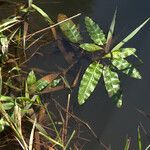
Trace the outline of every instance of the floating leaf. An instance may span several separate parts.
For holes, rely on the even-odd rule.
[[[49,22],[49,24],[53,24],[53,22],[51,18],[40,8],[34,4],[30,4],[32,5],[30,6],[43,16],[45,20]]]
[[[52,82],[52,87],[54,84],[55,86],[57,82],[58,83],[57,79],[55,82],[54,80],[58,77],[59,73],[52,73],[50,74],[49,74],[43,77],[37,81],[32,85],[30,89],[31,89],[32,92],[39,92],[43,90],[48,86],[51,85]]]
[[[136,68],[134,68],[132,64],[131,64],[126,60],[122,58],[117,58],[119,59],[114,59],[112,60],[112,64],[119,70],[120,70],[124,73],[132,77],[137,79],[141,79],[142,78],[139,72]]]
[[[101,76],[102,72],[102,67],[104,67],[100,64],[98,63],[100,62],[93,62],[93,63],[89,65],[89,66],[86,70],[82,78],[79,89],[78,96],[78,101],[80,105],[84,103],[87,98],[89,97],[94,90]]]
[[[80,44],[80,48],[81,48],[89,52],[93,52],[98,51],[102,49],[101,47],[95,44],[91,43],[83,43],[85,44]]]
[[[134,48],[120,48],[119,50],[115,50],[110,53],[109,53],[102,58],[112,58],[110,57],[115,58],[125,58],[132,55],[135,55],[136,49]]]
[[[119,78],[117,73],[112,71],[111,70],[109,67],[110,66],[105,66],[103,70],[103,75],[106,89],[108,93],[109,97],[111,97],[118,93],[119,90],[120,92],[120,83]]]
[[[61,79],[61,78],[57,79],[56,79],[52,81],[49,85],[51,87],[55,87],[60,83]]]
[[[91,38],[94,42],[95,43],[99,45],[104,45],[106,43],[106,39],[104,34],[102,30],[100,28],[91,18],[87,17],[85,17],[85,22],[87,30],[88,31]]]
[[[71,42],[76,43],[81,43],[79,42],[83,39],[82,38],[80,34],[79,30],[75,24],[74,24],[72,20],[67,20],[69,21],[64,22],[59,25],[61,29],[64,34]],[[60,22],[68,18],[67,16],[63,14],[59,14],[58,17],[58,22]]]
[[[118,49],[119,49],[127,42],[137,34],[141,29],[150,19],[149,17],[146,21],[145,21],[138,27],[133,31],[124,39],[112,49],[112,51]]]

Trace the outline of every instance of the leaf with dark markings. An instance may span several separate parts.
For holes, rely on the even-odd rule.
[[[126,60],[122,58],[117,58],[119,59],[114,59],[113,58],[112,63],[118,70],[122,70],[121,71],[129,76],[137,79],[141,79],[142,78],[139,72],[136,68],[134,68],[132,64],[131,64]]]
[[[84,74],[80,83],[80,85],[78,95],[78,101],[80,105],[84,103],[94,90],[96,86],[97,85],[102,73],[102,69],[103,65],[99,64],[99,62],[93,62],[93,63],[89,65]]]
[[[72,20],[67,20],[69,21],[64,22],[59,25],[60,27],[60,28],[64,34],[71,42],[76,43],[80,43],[82,39],[82,38],[79,31],[78,27],[74,24]],[[59,14],[58,17],[57,21],[60,22],[68,18],[67,16],[63,14]]]
[[[85,51],[92,52],[98,51],[102,49],[101,47],[95,44],[91,43],[83,43],[85,44],[80,44],[80,48],[84,49]]]
[[[103,32],[98,25],[98,24],[95,23],[91,18],[87,17],[85,17],[85,22],[87,30],[88,31],[91,38],[94,42],[95,43],[98,45],[104,45],[106,43],[106,39],[104,33]]]

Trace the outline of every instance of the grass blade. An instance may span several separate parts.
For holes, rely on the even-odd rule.
[[[50,17],[40,8],[37,6],[33,4],[31,4],[32,8],[36,10],[39,14],[41,14],[44,18],[50,25],[54,24]]]
[[[123,45],[136,35],[142,28],[150,19],[149,17],[146,21],[145,21],[138,27],[133,31],[124,39],[111,50],[113,51],[117,49],[120,49]]]
[[[106,43],[108,43],[111,38],[112,40],[112,38],[114,31],[116,20],[117,9],[116,9],[112,20],[110,28],[108,34]]]

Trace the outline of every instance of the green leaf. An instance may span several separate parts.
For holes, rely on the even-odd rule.
[[[85,51],[92,52],[98,51],[102,49],[101,47],[95,44],[91,43],[83,43],[85,44],[80,44],[80,48],[84,49]]]
[[[80,34],[79,30],[75,24],[74,24],[72,20],[67,20],[69,21],[64,22],[60,24],[59,23],[60,28],[64,34],[71,42],[76,43],[81,43],[79,42],[83,39],[82,38]],[[58,22],[60,22],[68,18],[67,16],[63,14],[59,14],[58,17]]]
[[[112,20],[108,34],[107,38],[107,42],[105,43],[108,43],[110,39],[112,39],[114,31],[116,20],[117,9],[116,9]]]
[[[36,81],[36,77],[34,71],[32,70],[28,75],[27,79],[27,83],[29,86],[33,85]]]
[[[93,62],[93,63],[89,65],[84,74],[81,81],[78,94],[78,101],[80,105],[84,103],[85,103],[86,100],[91,94],[94,90],[96,86],[97,85],[102,73],[102,67],[104,67],[100,64],[98,63],[100,62]]]
[[[51,82],[48,86],[53,87],[55,87],[60,83],[61,79],[61,78],[57,79],[56,79]]]
[[[110,66],[105,66],[103,70],[103,75],[106,89],[108,93],[109,97],[111,97],[118,93],[119,90],[120,92],[120,83],[119,78],[117,73],[112,71],[111,70],[109,67]]]
[[[14,107],[14,103],[12,102],[8,102],[10,103],[3,103],[3,106],[4,110],[9,110],[13,108]]]
[[[2,76],[2,68],[0,66],[0,96],[1,98],[2,90],[2,81],[3,83]]]
[[[124,150],[129,150],[130,148],[131,139],[129,137],[128,139],[127,137],[125,146]]]
[[[114,59],[113,58],[112,63],[118,70],[122,70],[121,71],[129,76],[137,79],[141,79],[142,78],[139,72],[136,68],[134,68],[132,64],[131,64],[126,60],[122,58],[117,58],[119,59]]]
[[[149,17],[146,21],[145,21],[138,27],[133,31],[124,39],[112,49],[112,51],[118,49],[119,49],[127,42],[137,34],[141,29],[150,19]]]
[[[53,22],[51,18],[40,8],[34,4],[31,4],[31,7],[36,10],[39,14],[41,14],[46,21],[51,25],[53,24]]]
[[[4,131],[6,124],[8,127],[8,122],[6,121],[2,118],[0,120],[0,132]]]
[[[115,58],[125,58],[129,56],[134,55],[135,56],[136,49],[134,48],[120,48],[120,49],[112,51],[113,52],[109,53],[102,58],[112,58],[110,57]]]
[[[46,80],[41,79],[37,81],[34,85],[35,87],[35,91],[38,92],[39,92],[46,88],[50,83]]]
[[[85,22],[87,30],[88,31],[91,38],[94,42],[95,43],[98,45],[104,45],[106,43],[106,39],[104,34],[102,30],[100,28],[91,18],[87,17],[85,17]]]
[[[140,129],[138,125],[138,150],[142,150],[142,145],[141,138]]]

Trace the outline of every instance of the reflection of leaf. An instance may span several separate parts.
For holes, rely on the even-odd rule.
[[[85,17],[85,22],[87,30],[88,31],[91,38],[94,42],[95,43],[99,45],[104,45],[106,43],[106,39],[104,34],[102,30],[100,28],[91,18],[87,17]]]
[[[120,58],[116,59],[114,59],[113,58],[112,63],[118,70],[122,70],[121,71],[129,76],[130,76],[137,79],[141,79],[142,78],[139,72],[136,68],[134,68],[132,64],[129,63],[129,62],[124,59]]]
[[[102,68],[103,66],[97,62],[93,62],[93,63],[89,65],[89,66],[86,70],[82,78],[79,89],[78,96],[78,101],[80,105],[84,103],[85,101],[91,94],[94,90],[101,76],[102,72]]]
[[[119,49],[132,38],[138,33],[141,29],[150,19],[149,17],[146,21],[145,21],[138,27],[133,31],[124,39],[112,49],[112,51],[118,49]]]
[[[106,58],[112,58],[110,57],[115,58],[125,58],[132,55],[135,55],[136,49],[134,48],[121,48],[118,50],[114,50],[113,52],[109,53],[103,57]]]
[[[71,42],[76,43],[81,43],[79,42],[83,39],[82,38],[79,31],[77,27],[73,22],[72,20],[67,20],[69,21],[64,22],[59,25],[61,29],[64,34]],[[58,22],[60,22],[68,18],[67,16],[63,14],[59,14],[58,17]]]
[[[111,97],[117,93],[120,89],[120,82],[118,76],[119,75],[115,72],[111,71],[111,69],[107,66],[105,66],[103,70],[103,75],[106,89],[108,93],[109,97]]]
[[[101,47],[95,44],[91,43],[83,43],[85,44],[80,44],[80,48],[81,48],[89,52],[93,52],[98,51],[103,48],[101,48]]]

